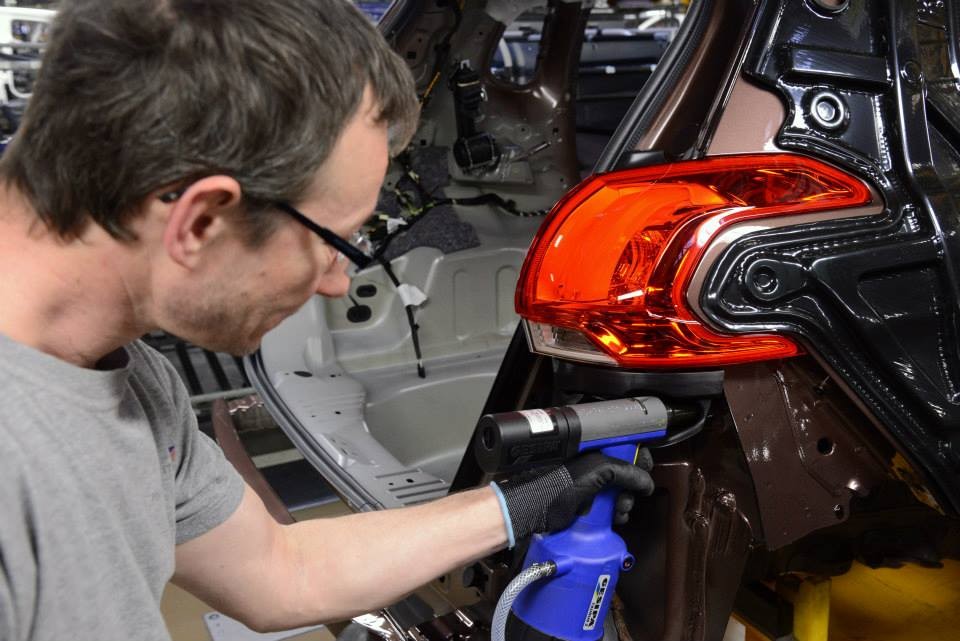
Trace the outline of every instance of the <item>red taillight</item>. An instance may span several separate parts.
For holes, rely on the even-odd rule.
[[[686,300],[687,285],[707,246],[719,230],[744,220],[862,206],[871,202],[871,192],[861,181],[819,161],[797,155],[766,154],[718,157],[615,172],[586,179],[555,206],[537,234],[521,272],[516,297],[517,312],[526,320],[530,340],[544,352],[632,367],[707,367],[786,357],[800,353],[800,348],[786,337],[771,335],[724,335],[706,328],[691,311]]]

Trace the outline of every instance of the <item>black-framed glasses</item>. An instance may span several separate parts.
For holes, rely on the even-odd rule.
[[[287,202],[278,201],[273,203],[273,206],[287,214],[314,233],[360,269],[367,267],[373,262],[374,258],[355,245],[341,237],[332,231],[316,223]],[[182,188],[161,194],[158,199],[166,203],[172,203],[182,196],[186,188]]]
[[[364,268],[371,264],[374,259],[360,248],[328,229],[319,225],[288,203],[275,201],[274,206],[287,214],[314,233],[360,269]]]

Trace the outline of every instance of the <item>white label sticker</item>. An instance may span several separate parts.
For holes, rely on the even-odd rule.
[[[603,601],[609,585],[611,575],[605,574],[599,576],[595,591],[586,615],[585,621],[582,629],[586,631],[593,630],[596,626]]]
[[[427,300],[427,297],[418,287],[404,283],[401,283],[397,288],[398,293],[405,306],[411,305],[418,306]]]
[[[546,411],[539,409],[534,410],[522,410],[520,412],[526,419],[530,427],[531,434],[545,433],[554,431],[554,427],[553,420]]]
[[[387,229],[387,233],[392,234],[398,229],[402,226],[406,226],[407,222],[405,219],[392,217],[386,217]]]

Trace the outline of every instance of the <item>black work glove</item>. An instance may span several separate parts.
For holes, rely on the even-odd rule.
[[[618,498],[615,511],[615,523],[625,523],[634,502],[634,495],[649,496],[655,487],[649,472],[654,464],[647,449],[641,449],[635,465],[595,452],[584,454],[562,465],[532,477],[519,478],[498,486],[503,496],[514,537],[518,540],[536,532],[549,532],[564,529],[572,523],[576,516],[588,510],[596,494],[607,487],[614,486],[625,490]]]

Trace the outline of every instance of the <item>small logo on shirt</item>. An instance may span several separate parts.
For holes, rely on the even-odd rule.
[[[167,451],[169,459],[172,463],[176,461],[177,450],[175,445],[170,445],[172,446],[168,446]]]

